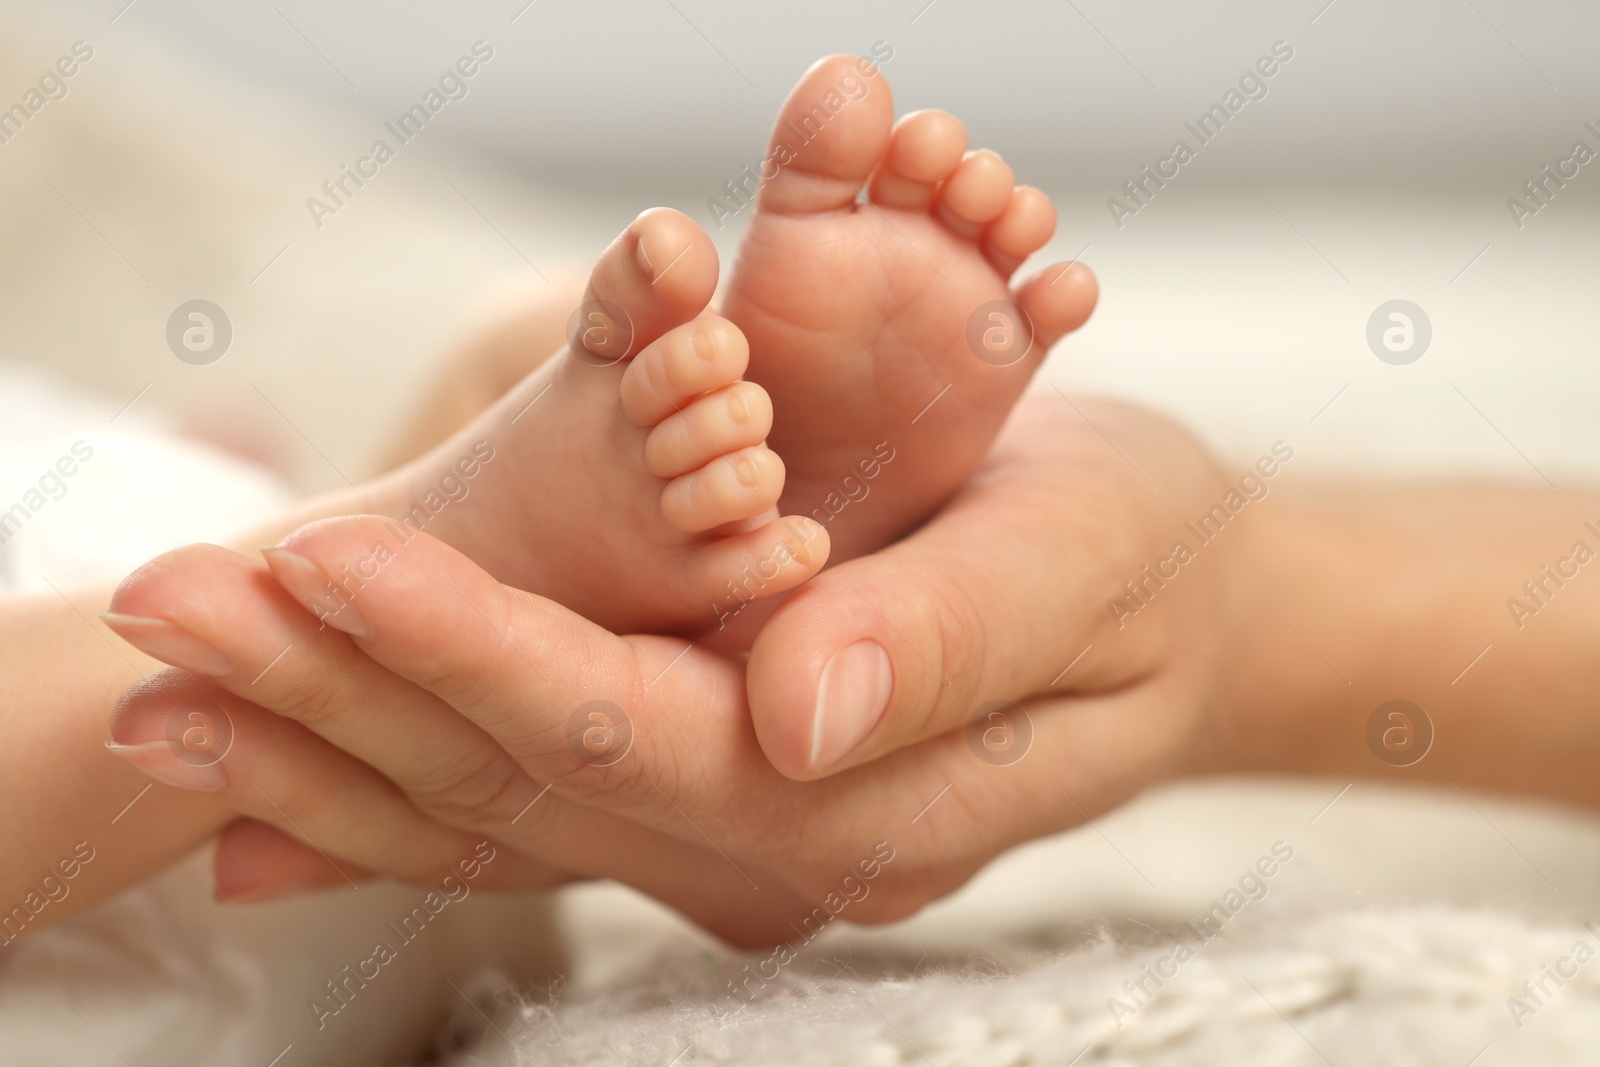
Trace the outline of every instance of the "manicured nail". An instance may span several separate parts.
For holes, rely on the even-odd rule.
[[[333,584],[316,564],[304,557],[278,546],[260,550],[269,568],[283,587],[320,621],[358,638],[366,638],[372,635],[370,624],[353,603],[342,598]]]
[[[148,776],[167,785],[186,790],[211,793],[220,791],[228,786],[228,775],[219,763],[190,763],[180,758],[166,740],[158,740],[125,745],[109,739],[106,743],[107,750],[140,770]]]
[[[814,770],[826,770],[854,750],[877,725],[888,705],[893,686],[893,669],[887,653],[878,642],[868,639],[858,641],[835,654],[824,667],[820,678],[812,728],[810,766]]]
[[[212,677],[224,677],[233,673],[234,668],[221,651],[194,634],[167,620],[101,611],[99,616],[112,630],[135,647],[158,660],[194,673]]]

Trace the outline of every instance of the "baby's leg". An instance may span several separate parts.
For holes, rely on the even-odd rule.
[[[422,395],[422,399],[389,440],[379,456],[377,472],[390,471],[421,456],[463,428],[530,373],[564,347],[567,320],[582,299],[586,278],[581,272],[552,274],[550,282],[536,282],[537,288],[521,286],[494,294],[480,313],[480,322],[444,362]]]

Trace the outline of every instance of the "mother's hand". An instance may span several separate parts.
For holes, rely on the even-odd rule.
[[[1020,406],[982,468],[927,526],[898,544],[822,572],[783,604],[757,637],[749,665],[749,692],[758,736],[775,766],[793,779],[815,779],[970,725],[976,742],[984,736],[982,709],[996,701],[1023,701],[1057,782],[1099,811],[1190,759],[1232,615],[1239,532],[1204,545],[1185,527],[1221,503],[1229,489],[1214,462],[1185,430],[1141,408],[1047,393],[1033,395]],[[1180,540],[1193,550],[1180,566],[1172,557]],[[996,763],[1021,757],[1008,749],[985,756]],[[1005,741],[1006,727],[995,719],[990,741]]]
[[[1233,546],[1208,545],[1131,618],[1107,607],[1223,492],[1214,467],[1186,436],[1161,420],[1122,406],[1035,400],[1024,406],[983,471],[931,523],[896,547],[822,574],[768,623],[750,659],[753,720],[740,664],[677,640],[614,637],[550,602],[500,586],[458,553],[421,535],[403,546],[379,519],[336,519],[297,531],[274,562],[280,588],[257,562],[203,545],[177,551],[146,567],[117,593],[116,611],[167,620],[220,652],[228,667],[214,677],[140,686],[120,705],[112,734],[123,743],[140,741],[183,700],[204,696],[229,711],[237,737],[212,786],[246,813],[378,872],[419,880],[443,873],[467,836],[486,835],[513,851],[523,882],[577,875],[616,877],[660,898],[721,935],[743,942],[790,940],[820,914],[870,922],[898,918],[953,889],[1005,847],[1089,818],[1182,766],[1206,733],[1205,705],[1229,618],[1222,582]],[[306,604],[348,566],[370,575],[377,555],[386,557],[349,607],[319,625],[281,591]],[[832,654],[865,640],[881,647],[888,666],[860,654],[827,671]]]

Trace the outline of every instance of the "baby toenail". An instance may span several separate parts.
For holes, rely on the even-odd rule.
[[[655,270],[652,264],[642,237],[637,239],[635,256],[636,262],[644,277],[648,280],[654,277]]]
[[[719,346],[716,331],[711,329],[701,329],[695,331],[690,342],[695,355],[703,362],[710,363],[716,360]]]
[[[749,423],[750,418],[750,412],[748,404],[743,396],[736,391],[729,399],[728,410],[731,419],[735,422],[741,424]]]
[[[758,467],[753,457],[747,457],[740,460],[736,465],[736,470],[742,482],[748,487],[753,487],[758,484]]]

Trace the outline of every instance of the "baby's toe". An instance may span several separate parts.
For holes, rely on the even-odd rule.
[[[662,515],[671,527],[685,533],[699,533],[758,516],[775,505],[782,493],[785,473],[782,460],[762,443],[713,460],[700,468],[670,481],[662,491],[660,503]]]
[[[719,629],[750,600],[787,591],[813,577],[827,561],[831,545],[826,529],[813,519],[793,516],[773,520],[754,530],[733,535],[698,549],[689,568],[690,577],[714,606]]]
[[[770,142],[770,151],[760,166],[762,209],[784,214],[822,212],[845,208],[856,201],[861,184],[865,182],[880,159],[889,137],[893,111],[892,95],[885,79],[869,61],[846,55],[832,55],[810,67],[785,101]]]
[[[738,381],[748,365],[749,349],[743,333],[731,322],[716,315],[706,315],[669,331],[644,349],[625,370],[619,386],[624,417],[640,428],[654,427],[701,395]]]
[[[1013,171],[997,153],[985,149],[968,153],[956,170],[941,188],[937,210],[941,221],[954,232],[963,237],[976,237],[986,225],[1000,217],[1010,202],[1014,183]]]
[[[772,420],[772,404],[765,390],[752,382],[739,382],[697,398],[681,411],[669,416],[650,432],[644,445],[646,466],[657,477],[674,478],[699,468],[719,457],[761,443],[770,431]]]
[[[873,178],[870,193],[872,200],[881,206],[917,210],[926,210],[935,200],[939,183],[948,178],[960,165],[967,146],[966,129],[954,116],[940,110],[926,110],[905,115],[896,125],[883,161]]]
[[[1082,326],[1094,310],[1098,296],[1098,283],[1092,270],[1082,263],[1075,261],[1048,267],[1014,289],[1015,301],[1028,315],[1041,351],[1046,351],[1063,336]]]
[[[1001,275],[1007,277],[1030,255],[1045,245],[1054,233],[1056,224],[1056,212],[1048,197],[1039,190],[1026,186],[1018,186],[1012,193],[1008,204],[999,218],[989,226],[983,240],[984,251]]]
[[[594,269],[581,306],[569,324],[569,348],[585,362],[608,366],[636,353],[666,331],[694,317],[707,305],[718,281],[718,258],[709,237],[690,218],[673,209],[657,208],[644,212],[603,252]]]

